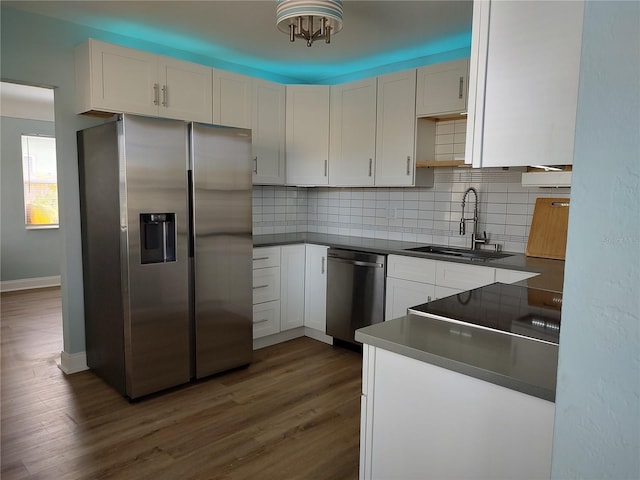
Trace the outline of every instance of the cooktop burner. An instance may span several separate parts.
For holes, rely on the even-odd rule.
[[[495,283],[490,285],[440,299],[411,308],[410,312],[444,320],[463,323],[498,331],[508,334],[523,336],[558,345],[559,341],[562,294],[523,286]]]

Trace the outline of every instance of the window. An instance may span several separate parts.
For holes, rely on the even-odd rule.
[[[22,135],[23,178],[24,182],[25,225],[29,228],[55,227],[59,225],[55,137],[29,135]]]

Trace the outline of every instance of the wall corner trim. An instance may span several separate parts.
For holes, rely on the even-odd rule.
[[[69,375],[90,369],[87,365],[86,352],[79,352],[70,354],[66,352],[62,351],[61,354],[59,368],[67,375]]]

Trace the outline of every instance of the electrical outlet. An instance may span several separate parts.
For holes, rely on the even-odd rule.
[[[388,211],[387,215],[388,219],[396,219],[398,215],[397,208],[395,207],[388,207]]]

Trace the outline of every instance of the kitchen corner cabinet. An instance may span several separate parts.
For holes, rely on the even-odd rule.
[[[76,113],[128,113],[211,123],[213,118],[212,105],[212,68],[89,39],[75,48],[76,102]]]
[[[327,265],[327,253],[328,247],[325,246],[306,244],[306,253],[305,278],[304,326],[325,333],[326,329],[326,319]]]
[[[475,167],[545,165],[564,165],[572,163],[576,113],[584,2],[536,2],[475,0],[473,16],[466,153],[466,161]]]
[[[252,98],[252,78],[244,75],[217,69],[213,72],[213,124],[249,129],[251,128]]]
[[[425,116],[459,114],[466,111],[467,103],[469,59],[456,60],[422,67],[417,69],[416,106],[416,117]]]
[[[309,186],[328,185],[329,171],[329,131],[330,87],[323,85],[286,85],[286,183],[290,185]]]
[[[285,181],[285,105],[286,89],[285,85],[254,78],[252,84],[252,123],[253,177],[253,184],[266,184],[283,185]]]
[[[416,69],[404,71],[378,76],[377,99],[376,156],[375,162],[376,176],[376,185],[385,186],[414,186],[415,162],[414,154],[415,144],[415,120]]]
[[[337,186],[372,186],[375,182],[376,113],[377,91],[377,81],[375,77],[360,81],[330,86],[330,167],[329,184]]]
[[[281,247],[281,262],[280,267],[281,271],[280,306],[281,304],[280,330],[283,331],[303,326],[304,322],[305,298],[305,244],[289,245]]]

